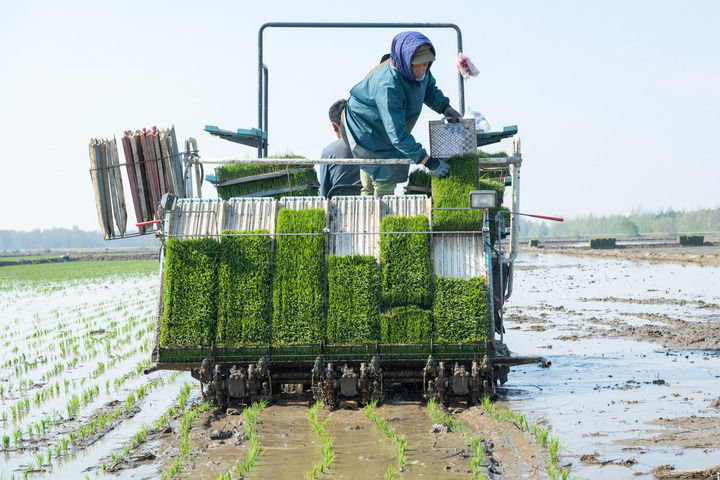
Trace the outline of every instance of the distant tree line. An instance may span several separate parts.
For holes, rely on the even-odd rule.
[[[76,226],[71,229],[64,228],[40,229],[28,231],[0,230],[0,253],[8,253],[18,250],[38,250],[72,248],[117,248],[140,247],[160,247],[160,241],[152,235],[109,241],[104,240],[102,233],[98,231],[83,231]]]
[[[682,233],[699,233],[720,232],[720,208],[713,209],[703,209],[692,211],[676,211],[672,209],[654,213],[635,210],[629,216],[618,215],[602,216],[590,215],[567,219],[563,223],[544,221],[531,221],[522,218],[519,224],[521,235],[534,237],[549,236],[572,236],[614,234],[634,236],[651,233],[677,234]]]

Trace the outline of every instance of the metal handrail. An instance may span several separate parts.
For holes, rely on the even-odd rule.
[[[347,159],[333,158],[274,158],[260,157],[258,158],[199,158],[193,162],[197,163],[221,165],[240,164],[290,165],[309,165],[322,164],[345,165],[414,165],[415,162],[407,158],[351,158]],[[520,165],[522,161],[521,155],[489,159],[483,158],[481,163],[503,165]]]
[[[267,156],[268,135],[268,68],[263,62],[263,33],[266,28],[449,28],[455,30],[457,35],[458,53],[462,53],[462,34],[459,27],[452,23],[409,23],[363,22],[268,22],[261,26],[258,33],[258,128],[265,132],[266,137],[258,146],[258,157]],[[458,72],[459,108],[463,113],[465,109],[464,92],[464,84],[462,75]]]

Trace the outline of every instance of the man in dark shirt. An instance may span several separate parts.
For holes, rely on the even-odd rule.
[[[330,190],[337,185],[355,185],[360,186],[360,169],[359,165],[322,164],[319,170],[320,195],[327,197]],[[341,114],[345,107],[346,100],[338,100],[329,108],[329,116],[333,130],[337,136],[337,140],[325,147],[321,154],[321,158],[335,158],[339,159],[354,158],[347,143],[343,138],[342,131]]]

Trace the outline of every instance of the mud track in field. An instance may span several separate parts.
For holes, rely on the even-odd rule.
[[[377,415],[385,418],[389,426],[407,438],[406,465],[402,475],[403,479],[447,479],[470,478],[470,452],[468,441],[460,434],[437,426],[417,394],[404,392],[391,394],[389,401],[376,409]],[[260,412],[255,423],[262,452],[247,478],[268,479],[301,478],[312,470],[313,464],[321,461],[320,442],[307,419],[310,401],[306,395],[286,395]],[[321,420],[329,418],[326,429],[333,438],[334,459],[330,471],[318,478],[337,479],[381,479],[389,467],[397,465],[396,447],[365,415],[365,409],[349,408],[332,411],[325,408],[318,413]],[[243,415],[227,415],[218,409],[212,409],[197,417],[190,433],[190,454],[178,478],[193,479],[215,479],[220,474],[233,469],[247,454],[247,441],[242,433],[245,427]],[[486,454],[486,465],[503,474],[488,478],[545,479],[547,474],[542,448],[510,423],[496,421],[480,408],[453,406],[449,411],[466,425],[468,433],[481,435],[488,441],[492,452],[492,460]],[[176,445],[169,445],[166,463],[175,456]]]
[[[521,252],[526,253],[558,254],[583,258],[595,258],[613,260],[626,260],[656,264],[663,263],[671,263],[685,265],[711,266],[716,267],[720,266],[720,241],[706,243],[700,246],[682,246],[678,244],[655,244],[623,245],[610,249],[592,249],[588,246],[574,247],[559,245],[543,245],[539,248],[523,246],[520,248]]]

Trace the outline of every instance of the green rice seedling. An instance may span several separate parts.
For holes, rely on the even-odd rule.
[[[2,440],[3,448],[7,450],[8,449],[9,449],[10,442],[10,438],[9,435],[5,435],[7,434],[3,435]]]
[[[296,344],[319,343],[324,338],[326,329],[325,320],[325,241],[323,235],[319,235],[325,227],[325,212],[319,209],[295,210],[283,209],[279,212],[275,231],[280,234],[313,234],[311,235],[281,235],[276,238],[276,248],[273,299],[272,343],[277,344]]]
[[[431,176],[424,170],[415,170],[409,174],[408,184],[405,189],[405,194],[417,194],[422,193],[431,194]]]
[[[186,383],[181,390],[181,391],[178,398],[178,405],[181,411],[184,411],[187,399],[190,389],[190,385]]]
[[[549,435],[549,430],[543,426],[535,424],[532,429],[534,437],[535,437],[536,441],[542,445],[547,447]]]
[[[381,314],[380,325],[380,342],[386,344],[402,344],[429,343],[432,335],[433,322],[431,312],[412,305],[405,307],[394,307],[389,312]]]
[[[471,461],[471,469],[473,474],[473,478],[477,480],[484,479],[488,477],[480,470],[484,455],[484,446],[482,437],[477,435],[471,436],[467,431],[464,425],[452,416],[444,415],[439,409],[436,401],[432,399],[427,403],[427,408],[434,420],[447,426],[449,430],[462,434],[470,443],[471,450],[473,454]]]
[[[678,243],[681,245],[704,245],[704,235],[678,235]]]
[[[591,238],[589,244],[591,249],[615,248],[616,244],[616,238]]]
[[[220,183],[230,180],[262,174],[287,170],[288,174],[273,178],[240,183],[217,187],[218,195],[224,199],[262,192],[290,186],[297,187],[311,184],[313,188],[307,188],[305,192],[296,191],[280,194],[284,196],[300,196],[317,195],[317,176],[313,168],[306,168],[302,166],[233,164],[216,168],[215,173]],[[286,155],[272,158],[303,158],[295,155]]]
[[[550,460],[551,464],[555,464],[557,460],[557,456],[559,449],[559,441],[558,437],[554,436],[549,439],[549,443],[548,447],[550,456]]]
[[[428,234],[405,234],[401,233],[393,234],[389,232],[429,232],[429,222],[427,217],[420,215],[415,217],[387,216],[382,220],[380,230],[391,234],[380,235],[380,246],[382,302],[383,307],[416,305],[422,307],[429,307],[432,302],[432,268],[430,258],[430,240]]]
[[[207,238],[183,240],[172,238],[166,243],[166,268],[164,284],[163,316],[161,322],[161,333],[160,342],[161,346],[210,346],[215,337],[217,309],[217,272],[219,245],[216,240]]]
[[[322,402],[317,401],[309,411],[307,415],[309,422],[317,434],[321,441],[321,451],[322,461],[318,463],[314,464],[312,471],[304,475],[305,478],[313,480],[317,478],[319,474],[328,472],[334,460],[333,445],[334,438],[328,434],[325,427],[329,421],[329,416],[322,421],[318,421],[318,412],[323,406]]]
[[[358,255],[346,256],[339,256],[329,255],[328,260],[328,300],[327,341],[331,344],[342,344],[373,343],[378,340],[379,326],[379,309],[380,291],[379,268],[375,257]]]
[[[406,448],[406,440],[405,436],[399,434],[393,429],[388,426],[386,419],[378,416],[375,412],[377,402],[374,401],[367,404],[365,414],[367,418],[377,426],[382,431],[384,435],[391,439],[396,444],[397,458],[397,468],[391,466],[385,476],[385,478],[394,478],[395,474],[402,472],[406,463],[406,458],[405,454]]]
[[[487,287],[483,278],[477,277],[466,280],[447,277],[437,277],[436,282],[436,288],[433,312],[435,327],[435,341],[440,342],[480,342],[487,338],[488,324],[489,320],[487,306]]]
[[[445,179],[432,179],[433,203],[433,208],[469,208],[469,192],[476,189],[485,190],[496,190],[498,207],[502,202],[504,191],[504,184],[491,178],[478,179],[478,156],[472,154],[463,156],[453,157],[446,160],[451,166],[450,174]],[[483,226],[483,212],[479,210],[434,210],[433,215],[433,231],[481,231]],[[492,208],[490,213],[492,217],[495,213]]]
[[[219,287],[217,341],[217,345],[268,344],[270,336],[272,276],[271,237],[261,235],[249,235],[247,236],[224,236],[221,240],[220,264],[218,274]],[[252,234],[269,234],[266,229],[245,233]],[[237,233],[225,230],[224,234]]]
[[[126,399],[126,400],[124,404],[124,408],[125,412],[129,412],[134,406],[136,401],[136,398],[133,392],[131,392]]]

